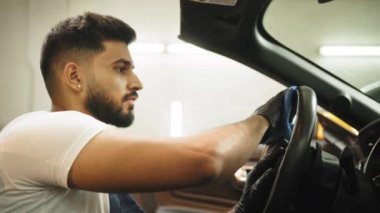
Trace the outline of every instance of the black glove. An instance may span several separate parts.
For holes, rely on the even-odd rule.
[[[270,190],[277,173],[276,165],[278,164],[280,158],[284,152],[284,148],[280,147],[273,150],[264,158],[258,162],[254,168],[248,175],[240,200],[234,208],[235,213],[260,213],[264,208],[267,200],[269,196]]]
[[[254,114],[256,114],[260,115],[264,117],[268,120],[270,124],[270,128],[274,128],[278,122],[281,112],[284,94],[285,94],[286,90],[283,90],[266,102],[266,103],[255,110]]]
[[[266,144],[270,144],[276,141],[285,139],[289,140],[293,127],[292,122],[295,112],[296,106],[297,88],[295,87],[290,87],[283,91],[282,91],[272,98],[266,103],[258,108],[255,112],[255,114],[261,115],[269,121],[270,125],[269,129],[266,132],[261,141],[261,143]]]

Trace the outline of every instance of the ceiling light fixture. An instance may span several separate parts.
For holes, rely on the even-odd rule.
[[[174,54],[181,54],[185,53],[190,54],[202,54],[208,52],[203,49],[198,47],[191,44],[185,43],[171,43],[166,45],[166,49],[167,53]]]
[[[170,136],[174,137],[178,137],[182,136],[182,122],[183,124],[182,117],[183,115],[182,102],[178,101],[174,101],[171,103],[170,110]]]
[[[322,46],[319,51],[321,56],[380,56],[380,46]]]
[[[194,45],[187,43],[170,43],[166,44],[160,43],[147,43],[137,42],[129,45],[129,50],[134,54],[142,53],[147,54],[162,54],[166,53],[171,54],[202,54],[207,53],[207,51]]]
[[[166,48],[164,44],[158,43],[141,43],[137,42],[129,45],[129,49],[131,52],[132,53],[151,53],[160,54],[164,53]]]

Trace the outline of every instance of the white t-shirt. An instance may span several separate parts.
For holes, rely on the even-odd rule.
[[[95,136],[103,130],[112,126],[99,121],[88,115],[74,111],[50,112],[42,111],[25,114],[19,117],[8,124],[0,133],[0,212],[73,212],[84,213],[109,212],[109,205],[108,194],[98,193],[80,190],[73,190],[68,188],[67,180],[69,171],[75,159],[86,144]]]

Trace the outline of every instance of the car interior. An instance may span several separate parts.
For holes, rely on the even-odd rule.
[[[298,103],[294,131],[290,140],[263,212],[376,212],[380,210],[379,188],[380,170],[379,163],[380,129],[379,84],[380,74],[377,69],[378,57],[352,58],[356,62],[342,63],[337,66],[327,59],[317,56],[310,49],[317,48],[313,42],[317,37],[337,31],[343,35],[343,39],[369,44],[378,40],[379,32],[375,29],[376,23],[372,16],[366,16],[362,13],[372,14],[371,10],[379,8],[380,4],[373,1],[365,1],[360,3],[353,1],[297,1],[261,0],[215,1],[181,0],[181,24],[180,39],[237,61],[286,85],[300,85],[298,93]],[[246,175],[254,166],[254,160],[241,168],[231,180],[216,185],[154,194],[155,198],[161,208],[170,208],[174,211],[185,212],[220,212],[227,211],[239,198]],[[345,21],[354,25],[340,27]],[[346,68],[352,65],[351,69]]]

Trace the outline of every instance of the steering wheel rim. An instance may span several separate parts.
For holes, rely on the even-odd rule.
[[[317,115],[316,111],[317,101],[315,93],[310,87],[302,86],[297,89],[297,102],[296,119],[289,143],[279,167],[270,194],[263,212],[268,213],[282,212],[289,207],[291,200],[294,196],[295,189],[301,178],[303,169],[307,165],[304,165],[309,154],[309,147],[314,131],[315,124],[317,119]]]

